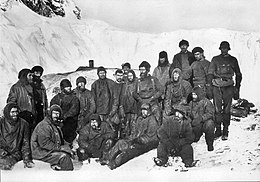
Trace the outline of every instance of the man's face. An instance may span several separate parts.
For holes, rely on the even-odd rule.
[[[198,97],[198,95],[197,94],[193,92],[192,95],[193,102],[194,101],[196,101]]]
[[[166,58],[159,58],[160,63],[163,64],[165,62]]]
[[[185,45],[182,45],[180,46],[181,52],[185,53],[187,50],[188,46],[184,44]]]
[[[99,79],[105,79],[106,77],[106,72],[104,71],[99,71],[98,75]]]
[[[32,73],[28,73],[27,75],[27,79],[29,83],[32,83],[33,81],[33,74]]]
[[[130,68],[128,66],[124,66],[123,68],[123,72],[126,74],[127,74]]]
[[[148,110],[144,109],[141,110],[142,116],[144,118],[146,118],[148,115]]]
[[[225,56],[226,55],[227,55],[229,50],[227,49],[229,48],[221,48],[220,51],[221,49],[221,54]]]
[[[120,83],[122,82],[123,78],[123,73],[117,73],[115,76],[117,82]]]
[[[79,82],[78,85],[77,85],[80,90],[84,90],[85,88],[85,83],[83,82]]]
[[[62,122],[62,120],[59,120],[60,116],[60,112],[58,111],[53,110],[51,114],[52,120],[56,122],[58,121]]]
[[[134,76],[133,73],[129,72],[127,76],[129,82],[132,82],[134,80]]]
[[[180,76],[179,71],[178,73],[177,71],[173,73],[173,80],[177,82],[178,81]]]
[[[195,55],[194,56],[197,61],[200,61],[203,57],[203,53],[197,52],[193,54]]]
[[[98,127],[98,122],[96,120],[92,120],[91,119],[90,124],[93,129],[97,129]]]
[[[181,119],[183,118],[183,116],[181,112],[177,111],[175,112],[175,116]]]
[[[145,78],[147,76],[148,72],[145,67],[139,67],[140,75],[141,78]]]
[[[64,89],[65,93],[70,93],[71,91],[71,87],[65,87]]]
[[[10,112],[10,116],[13,121],[17,121],[18,117],[18,108],[15,107],[11,109]]]
[[[41,75],[41,72],[39,71],[34,71],[34,73],[33,74],[38,77],[42,76]]]

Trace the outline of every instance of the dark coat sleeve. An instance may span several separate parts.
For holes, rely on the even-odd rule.
[[[68,112],[64,113],[64,119],[71,117],[74,117],[78,115],[80,110],[80,104],[79,99],[75,96],[73,96],[73,98],[71,102],[71,106]]]

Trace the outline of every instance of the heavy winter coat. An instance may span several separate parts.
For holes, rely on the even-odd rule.
[[[210,76],[211,74],[213,79],[212,81],[214,86],[220,87],[224,86],[228,86],[233,85],[234,81],[233,83],[232,76],[233,78],[235,72],[236,77],[236,87],[240,88],[240,83],[242,79],[242,74],[241,74],[237,59],[234,57],[230,55],[222,56],[224,55],[219,55],[214,57],[213,57],[209,67],[208,69],[208,73]]]
[[[50,107],[51,106],[55,104],[59,105],[62,109],[64,122],[63,120],[63,123],[62,130],[64,137],[65,140],[70,143],[73,141],[76,136],[76,132],[78,120],[78,117],[80,109],[80,103],[78,98],[73,93],[67,94],[66,94],[62,92],[53,97],[53,98],[50,103]]]
[[[40,122],[35,128],[31,137],[31,145],[32,155],[34,159],[38,159],[40,160],[46,157],[51,153],[56,151],[57,152],[61,151],[61,148],[63,144],[63,139],[62,135],[60,135],[58,130],[60,130],[58,127],[53,124],[50,118],[50,116],[46,116],[43,121]]]
[[[169,73],[171,74],[172,72],[172,70],[176,69],[174,68],[179,68],[181,71],[182,69],[182,71],[184,75],[184,79],[187,80],[190,78],[191,74],[191,67],[190,67],[191,65],[194,61],[194,57],[192,53],[188,51],[185,53],[181,53],[183,52],[178,53],[173,57],[172,64],[171,64]]]
[[[101,122],[100,127],[100,129],[98,129],[94,130],[90,125],[90,123],[88,124],[83,128],[79,131],[79,138],[78,140],[80,148],[92,151],[97,151],[97,153],[99,153],[101,152],[99,151],[104,143],[108,139],[114,139],[115,137],[113,130],[111,128],[107,122]],[[97,157],[98,157],[99,154],[97,154],[96,158]],[[94,155],[95,157],[95,154],[93,154]]]
[[[136,80],[132,82],[127,82],[123,85],[121,97],[121,101],[120,106],[121,104],[124,110],[125,114],[130,113],[138,114],[137,113],[137,102],[134,97],[133,95],[136,89],[136,84],[137,80]]]
[[[188,113],[192,120],[192,126],[197,126],[204,123],[206,121],[210,119],[213,120],[214,116],[215,109],[211,101],[206,98],[204,93],[202,89],[198,87],[197,87],[192,91],[195,92],[198,97],[196,101],[191,101],[189,104],[189,109]]]
[[[157,66],[154,70],[152,76],[157,78],[163,87],[165,88],[165,84],[170,80],[169,75],[170,64],[166,64],[168,65],[161,67],[163,66]]]
[[[96,105],[96,109],[95,113],[105,115],[111,114],[110,113],[113,107],[116,108],[117,106],[112,104],[116,104],[115,99],[116,101],[116,97],[113,91],[113,88],[115,84],[113,80],[107,78],[103,80],[101,79],[96,80],[91,86],[91,91],[94,97]]]
[[[166,144],[168,146],[174,146],[176,149],[181,147],[187,144],[191,144],[193,142],[194,138],[192,131],[192,126],[191,128],[190,120],[186,119],[182,120],[178,119],[180,118],[174,117],[165,120],[162,125],[158,130],[157,134],[158,134],[159,141]]]
[[[10,156],[16,160],[16,162],[22,160],[31,160],[31,152],[29,138],[30,136],[29,127],[28,123],[24,120],[20,118],[19,117],[17,121],[12,121],[10,117],[10,112],[12,108],[11,104],[9,102],[4,109],[4,115],[0,120],[0,158],[4,157],[2,156],[1,155],[3,151],[7,152],[7,155]]]
[[[158,141],[157,134],[157,130],[159,127],[159,126],[156,119],[154,115],[153,116],[152,114],[145,118],[144,118],[141,116],[138,117],[135,125],[131,134],[129,138],[131,140],[137,138],[138,138],[143,142],[141,143],[145,145],[155,141]]]
[[[204,59],[200,61],[194,61],[191,66],[192,72],[192,78],[194,86],[196,86],[200,85],[205,86],[207,81],[208,69],[208,68],[210,64],[210,62],[208,60]]]
[[[173,78],[171,78],[171,82],[169,82],[166,88],[165,103],[164,102],[165,110],[165,111],[170,113],[174,107],[175,106],[176,106],[182,102],[186,102],[187,98],[187,96],[191,93],[192,89],[191,84],[187,81],[182,79],[182,75],[180,69],[176,68],[172,73],[176,72],[175,71],[179,72],[180,77],[179,78],[177,82],[173,81]]]
[[[33,89],[31,85],[24,79],[26,78],[21,77],[10,89],[9,94],[7,99],[7,103],[12,102],[17,104],[21,111],[28,111],[35,115],[35,103],[33,97]]]
[[[94,113],[96,109],[96,106],[93,94],[92,93],[92,92],[87,89],[83,90],[83,91],[77,88],[75,90],[74,88],[74,93],[75,93],[80,102],[80,112],[78,117],[79,121],[78,125],[79,124],[80,125],[79,128],[83,127],[85,124],[89,122],[88,120],[90,115]]]
[[[136,91],[134,94],[134,96],[137,100],[143,102],[141,103],[146,103],[147,101],[154,102],[158,101],[158,98],[161,97],[164,91],[163,87],[160,83],[158,79],[150,75],[149,75],[143,79],[139,78],[137,82]]]

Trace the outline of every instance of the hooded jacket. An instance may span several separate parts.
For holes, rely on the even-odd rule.
[[[27,79],[27,74],[30,72],[28,71],[24,69],[25,70],[20,71],[19,75],[19,79],[10,89],[9,94],[7,99],[7,103],[12,102],[17,104],[21,111],[28,111],[35,115],[35,105],[33,97],[33,89],[31,85],[29,83]]]
[[[10,117],[10,113],[11,109],[15,106],[17,107],[18,106],[14,103],[9,103],[5,106],[4,111],[4,115],[0,120],[0,158],[2,157],[1,154],[4,151],[8,153],[7,155],[9,155],[13,157],[16,161],[25,160],[31,160],[31,152],[29,140],[30,134],[29,130],[29,126],[27,122],[21,118],[18,117],[17,121],[13,121]]]
[[[63,137],[62,134],[61,129],[56,126],[53,122],[51,118],[51,114],[53,110],[50,110],[49,112],[41,122],[37,125],[32,134],[31,139],[31,145],[32,155],[34,159],[38,159],[40,160],[44,158],[50,154],[51,153],[57,151],[55,152],[61,151],[61,148],[64,143]],[[61,109],[60,112],[61,114]]]
[[[194,87],[193,92],[198,96],[195,102],[192,100],[189,104],[189,110],[188,112],[190,116],[192,119],[192,126],[196,126],[201,124],[199,123],[203,123],[206,121],[210,119],[213,120],[214,116],[215,109],[213,105],[210,100],[208,100],[205,96],[205,94],[202,88],[198,87]]]
[[[135,74],[134,71],[130,70],[129,72],[132,72],[134,77],[134,78],[132,82],[127,81],[124,85],[123,83],[121,98],[121,103],[119,104],[123,107],[124,111],[126,114],[129,113],[137,114],[138,113],[137,108],[137,102],[134,97],[134,95],[133,95],[136,89],[137,79]]]
[[[168,82],[166,87],[165,104],[165,110],[169,112],[171,112],[173,107],[179,105],[184,99],[185,101],[187,100],[187,96],[191,93],[192,89],[191,84],[187,81],[182,79],[182,73],[180,69],[178,68],[177,68],[173,70],[171,74],[171,80],[169,83]],[[178,72],[180,76],[179,77],[178,81],[176,83],[173,79],[173,74],[174,72]]]

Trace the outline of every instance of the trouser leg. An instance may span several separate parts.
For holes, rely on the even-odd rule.
[[[194,142],[198,142],[203,133],[202,125],[200,125],[192,127],[192,129],[194,137]]]
[[[193,150],[192,146],[189,144],[185,144],[187,145],[182,146],[181,150],[179,151],[181,152],[179,152],[183,162],[185,165],[186,166],[192,166],[193,160],[194,162]]]
[[[61,169],[59,170],[73,170],[73,166],[72,161],[69,155],[63,152],[54,152],[50,154],[46,157],[41,160],[48,163],[50,163],[51,166],[56,165],[60,167]]]
[[[205,121],[203,125],[203,132],[205,133],[205,137],[206,143],[208,146],[213,146],[214,138],[214,127],[215,129],[214,121],[210,119],[210,120]]]

